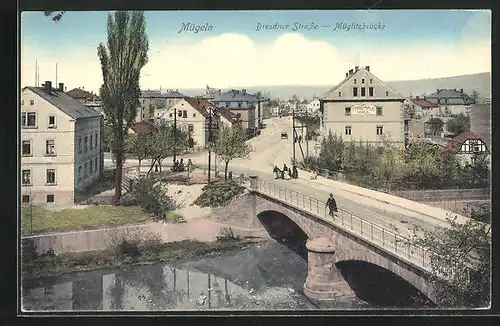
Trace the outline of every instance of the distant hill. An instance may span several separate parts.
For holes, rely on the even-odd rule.
[[[410,93],[413,96],[433,93],[439,88],[459,89],[463,88],[465,93],[472,93],[473,89],[479,92],[481,98],[491,98],[491,82],[490,73],[481,73],[466,75],[442,78],[399,81],[386,81],[387,84],[404,96],[409,96]],[[271,86],[251,87],[239,87],[235,89],[241,89],[245,88],[249,93],[254,93],[258,91],[268,91],[273,99],[288,99],[295,95],[302,99],[311,99],[315,96],[320,96],[336,85],[331,85],[303,86]],[[205,89],[178,89],[182,93],[190,96],[201,95]],[[228,89],[220,89],[225,92]]]

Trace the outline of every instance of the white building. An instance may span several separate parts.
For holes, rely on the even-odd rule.
[[[58,90],[53,88],[51,82],[47,81],[42,87],[24,87],[21,96],[21,199],[24,204],[32,202],[36,204],[45,203],[67,204],[75,202],[79,194],[100,177],[103,169],[103,156],[101,152],[101,128],[103,121],[103,116],[98,112],[84,105],[64,92],[60,83]]]
[[[314,113],[319,111],[320,109],[320,101],[317,97],[307,104],[307,112],[310,113]]]

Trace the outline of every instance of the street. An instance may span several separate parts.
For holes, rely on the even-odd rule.
[[[401,235],[410,235],[416,225],[427,230],[432,230],[438,225],[443,226],[447,225],[445,218],[439,219],[378,200],[333,187],[334,181],[319,177],[315,180],[310,180],[308,171],[299,170],[299,178],[288,180],[275,180],[272,171],[274,164],[281,168],[285,164],[291,166],[290,161],[292,154],[292,134],[291,117],[265,119],[267,125],[260,135],[248,141],[254,150],[247,158],[235,159],[229,163],[229,170],[235,175],[243,174],[248,175],[254,174],[265,180],[277,183],[286,188],[326,201],[330,193],[334,194],[339,208],[383,227],[389,230],[396,231]],[[208,153],[203,153],[196,156],[191,156],[192,164],[208,167]],[[133,159],[127,159],[126,165],[137,165],[138,161]],[[281,139],[280,135],[282,131],[287,132],[289,139]],[[223,173],[223,162],[217,162],[217,169]],[[297,144],[296,151],[296,158],[301,160],[301,155]],[[166,166],[171,165],[171,157],[164,160]],[[215,170],[214,154],[212,156],[211,169]],[[149,165],[149,161],[145,160],[141,163],[144,167]],[[310,154],[312,154],[312,144],[310,144]],[[111,160],[104,160],[108,165]]]

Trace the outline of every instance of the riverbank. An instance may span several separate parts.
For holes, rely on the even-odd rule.
[[[40,278],[58,276],[64,274],[95,270],[103,270],[126,266],[149,265],[180,260],[200,258],[241,249],[254,243],[266,241],[262,239],[249,237],[242,238],[232,237],[225,235],[212,242],[204,242],[193,240],[188,240],[164,243],[147,243],[136,245],[130,242],[123,242],[114,247],[103,250],[71,253],[64,253],[57,255],[44,254],[28,262],[23,262],[21,270],[23,282],[34,280]]]

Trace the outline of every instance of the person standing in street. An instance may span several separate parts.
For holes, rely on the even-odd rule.
[[[330,193],[330,197],[328,199],[326,203],[326,207],[327,205],[329,209],[329,216],[335,217],[334,213],[338,212],[337,205],[332,193]]]

